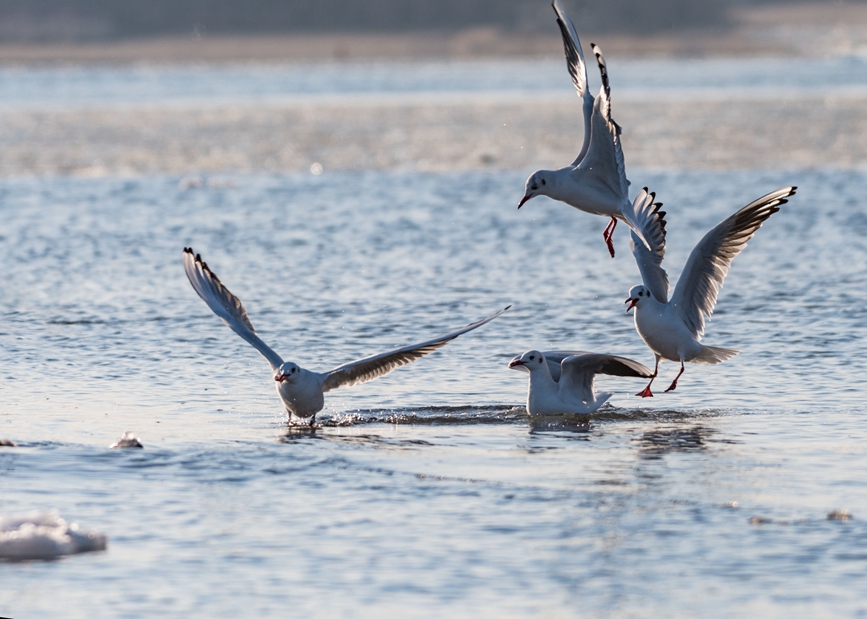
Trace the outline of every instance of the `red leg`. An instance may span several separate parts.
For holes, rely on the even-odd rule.
[[[607,225],[603,232],[603,238],[608,248],[610,254],[613,259],[615,256],[615,252],[612,240],[613,233],[615,228],[617,224],[617,219],[613,216],[610,221]]]
[[[650,381],[644,390],[636,394],[636,396],[645,398],[646,397],[654,397],[650,389],[652,383],[658,374],[658,366],[660,359],[657,355],[653,376],[652,374]]]
[[[676,389],[678,380],[683,373],[684,371],[684,364],[682,360],[681,363],[681,367],[680,371],[671,384],[665,391],[666,392],[672,391]]]

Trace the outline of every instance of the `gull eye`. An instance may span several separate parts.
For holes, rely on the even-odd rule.
[[[535,358],[534,356],[530,356],[529,358],[530,360],[534,360]]]
[[[643,292],[641,291],[639,291],[638,295],[641,296],[643,296]]]
[[[539,185],[535,184],[531,186],[531,190],[534,190],[532,191],[538,190],[538,186]]]

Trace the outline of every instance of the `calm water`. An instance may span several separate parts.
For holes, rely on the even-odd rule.
[[[10,179],[0,180],[0,264],[4,265],[0,302],[0,435],[20,443],[17,449],[0,448],[0,514],[57,509],[64,518],[109,535],[109,550],[48,563],[0,564],[0,615],[14,617],[167,616],[396,616],[786,617],[867,616],[867,465],[863,342],[867,336],[867,213],[863,198],[867,172],[832,170],[719,173],[631,169],[632,184],[658,190],[669,212],[667,269],[675,280],[691,248],[707,229],[749,201],[779,186],[798,184],[799,194],[764,226],[732,267],[705,342],[743,350],[722,366],[689,366],[675,393],[660,393],[678,367],[663,363],[658,397],[643,401],[632,396],[644,381],[603,378],[599,387],[617,392],[610,407],[583,425],[571,420],[530,421],[523,410],[527,376],[505,368],[510,357],[532,347],[606,351],[653,362],[623,310],[628,288],[640,281],[621,228],[615,234],[619,257],[611,261],[600,238],[605,222],[541,198],[516,211],[527,171],[429,175],[378,171],[288,176],[224,174],[218,187],[182,190],[177,177]],[[194,293],[182,273],[181,249],[192,245],[245,304],[254,326],[285,357],[317,370],[444,332],[514,303],[506,315],[409,367],[369,384],[330,393],[315,433],[288,426],[264,360],[220,322]],[[106,447],[128,429],[141,437],[145,450],[115,451]],[[828,521],[828,511],[850,508],[851,522]]]
[[[120,67],[0,68],[0,107],[50,108],[140,104],[155,105],[184,103],[277,102],[322,98],[346,101],[424,94],[448,93],[469,96],[574,96],[574,91],[559,58],[491,61],[269,65],[190,66],[162,67],[156,66]],[[704,97],[725,98],[751,96],[774,98],[791,96],[849,94],[864,96],[867,91],[867,56],[841,56],[822,59],[789,58],[685,59],[639,59],[607,58],[616,97]],[[598,71],[591,65],[590,77],[593,90],[599,88]]]

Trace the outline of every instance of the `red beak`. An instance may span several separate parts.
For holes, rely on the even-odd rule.
[[[526,364],[525,363],[519,359],[515,359],[510,362],[508,367],[510,368],[518,366],[522,366]]]
[[[525,195],[520,201],[517,208],[519,209],[533,196],[527,196]]]
[[[283,375],[275,375],[274,379],[278,382],[282,382],[285,380],[285,376]]]
[[[636,298],[629,298],[623,303],[629,303],[631,304],[627,307],[626,311],[627,315],[630,311],[630,310],[634,308],[638,301],[638,299]]]

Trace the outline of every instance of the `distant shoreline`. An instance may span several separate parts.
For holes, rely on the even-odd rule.
[[[270,36],[194,36],[83,43],[0,44],[0,66],[40,66],[106,64],[271,63],[441,59],[448,60],[555,56],[562,54],[560,37],[552,21],[551,33],[504,32],[493,28],[479,28],[453,33],[331,34]],[[815,56],[849,54],[867,54],[867,4],[839,4],[808,3],[736,9],[735,27],[722,31],[677,31],[646,36],[581,32],[582,40],[598,42],[608,57]]]

